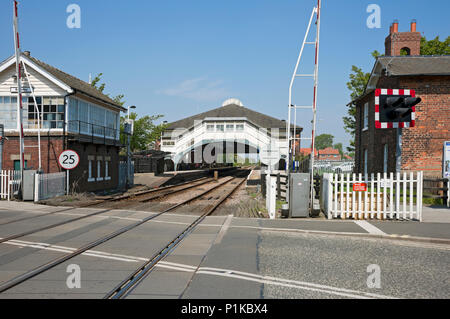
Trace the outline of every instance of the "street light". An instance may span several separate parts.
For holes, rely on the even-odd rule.
[[[130,187],[131,182],[130,178],[131,172],[131,136],[133,133],[132,124],[130,120],[130,109],[136,109],[136,106],[133,105],[128,107],[127,126],[126,132],[127,136],[127,189],[131,188]]]
[[[162,130],[161,135],[161,137],[160,142],[159,149],[161,152],[162,148],[163,138],[164,133]],[[168,123],[168,121],[165,121],[164,120],[163,125],[167,125]]]
[[[127,118],[129,121],[130,117],[130,109],[136,109],[136,106],[132,105],[134,106],[129,106],[128,109],[128,114]]]

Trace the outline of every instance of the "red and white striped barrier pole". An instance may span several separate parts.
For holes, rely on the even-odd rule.
[[[22,90],[21,81],[22,70],[21,67],[21,61],[20,38],[18,28],[18,1],[14,0],[14,13],[13,11],[14,19],[14,32],[15,52],[16,62],[17,84],[17,94],[18,92],[17,105],[18,129],[20,130],[19,134],[20,146],[20,168],[21,180],[19,194],[22,195],[23,185],[24,170],[25,166],[24,151],[24,141],[23,118]]]

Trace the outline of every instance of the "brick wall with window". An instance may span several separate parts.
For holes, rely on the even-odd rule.
[[[60,172],[61,170],[58,163],[58,158],[63,150],[63,136],[56,136],[48,134],[43,134],[41,137],[41,146],[42,168],[45,173],[51,173]],[[15,134],[8,134],[8,140],[4,141],[2,160],[2,170],[13,170],[15,169],[14,165],[15,161],[20,161],[20,150],[19,137]],[[37,146],[34,148],[26,148],[24,154],[25,159],[27,163],[27,169],[32,169],[37,170],[39,167],[38,140],[38,136],[26,136],[23,143],[27,146]]]
[[[71,184],[75,184],[80,189],[91,192],[105,190],[113,189],[117,188],[119,176],[119,151],[117,147],[101,145],[74,143],[69,143],[69,148],[77,152],[80,156],[80,164],[77,169],[71,172]]]
[[[443,148],[444,142],[450,140],[450,80],[448,76],[425,76],[419,77],[413,77],[381,78],[377,87],[384,88],[415,89],[417,96],[422,98],[422,102],[416,108],[416,124],[414,128],[403,129],[403,140],[401,172],[417,171],[424,171],[424,175],[430,177],[441,177],[442,173]],[[356,171],[364,174],[364,150],[368,149],[368,173],[384,173],[384,164],[385,144],[388,148],[388,161],[387,173],[396,172],[397,129],[375,129],[374,92],[357,102],[357,114],[356,118],[357,126],[355,143],[356,143]],[[364,122],[364,106],[367,102],[369,106],[369,130],[363,130]]]

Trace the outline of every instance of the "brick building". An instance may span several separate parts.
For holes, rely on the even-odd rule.
[[[340,161],[343,159],[342,158],[338,149],[328,148],[321,150],[318,151],[318,160],[321,161]]]
[[[444,142],[450,140],[450,56],[420,56],[420,33],[416,31],[416,24],[413,20],[410,32],[398,32],[398,22],[394,23],[386,40],[386,56],[377,59],[364,94],[352,102],[356,107],[356,170],[360,173],[371,173],[423,171],[426,176],[433,177],[442,177],[443,165],[443,148]],[[376,129],[375,100],[375,89],[412,89],[416,91],[416,96],[421,98],[422,102],[416,106],[415,127],[408,128]]]
[[[38,133],[38,116],[31,91],[32,86],[41,120],[41,168],[44,173],[53,173],[62,171],[58,163],[58,157],[63,150],[68,149],[76,151],[81,157],[80,165],[70,173],[70,184],[79,191],[93,191],[117,188],[119,178],[120,124],[120,112],[126,110],[111,99],[94,88],[89,84],[57,69],[31,56],[30,52],[26,52],[20,57],[25,64],[30,84],[25,76],[22,84],[24,92],[23,97],[23,120],[25,139],[25,164],[28,169],[39,170]],[[20,169],[19,124],[17,113],[17,78],[15,68],[15,57],[11,57],[0,63],[0,124],[4,125],[5,137],[2,154],[2,169],[7,170]]]

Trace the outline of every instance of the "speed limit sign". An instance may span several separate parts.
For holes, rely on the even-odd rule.
[[[67,151],[63,151],[59,157],[59,165],[64,169],[68,170],[72,170],[74,169],[78,166],[80,162],[80,158],[77,152],[76,152],[72,150],[65,150]]]

